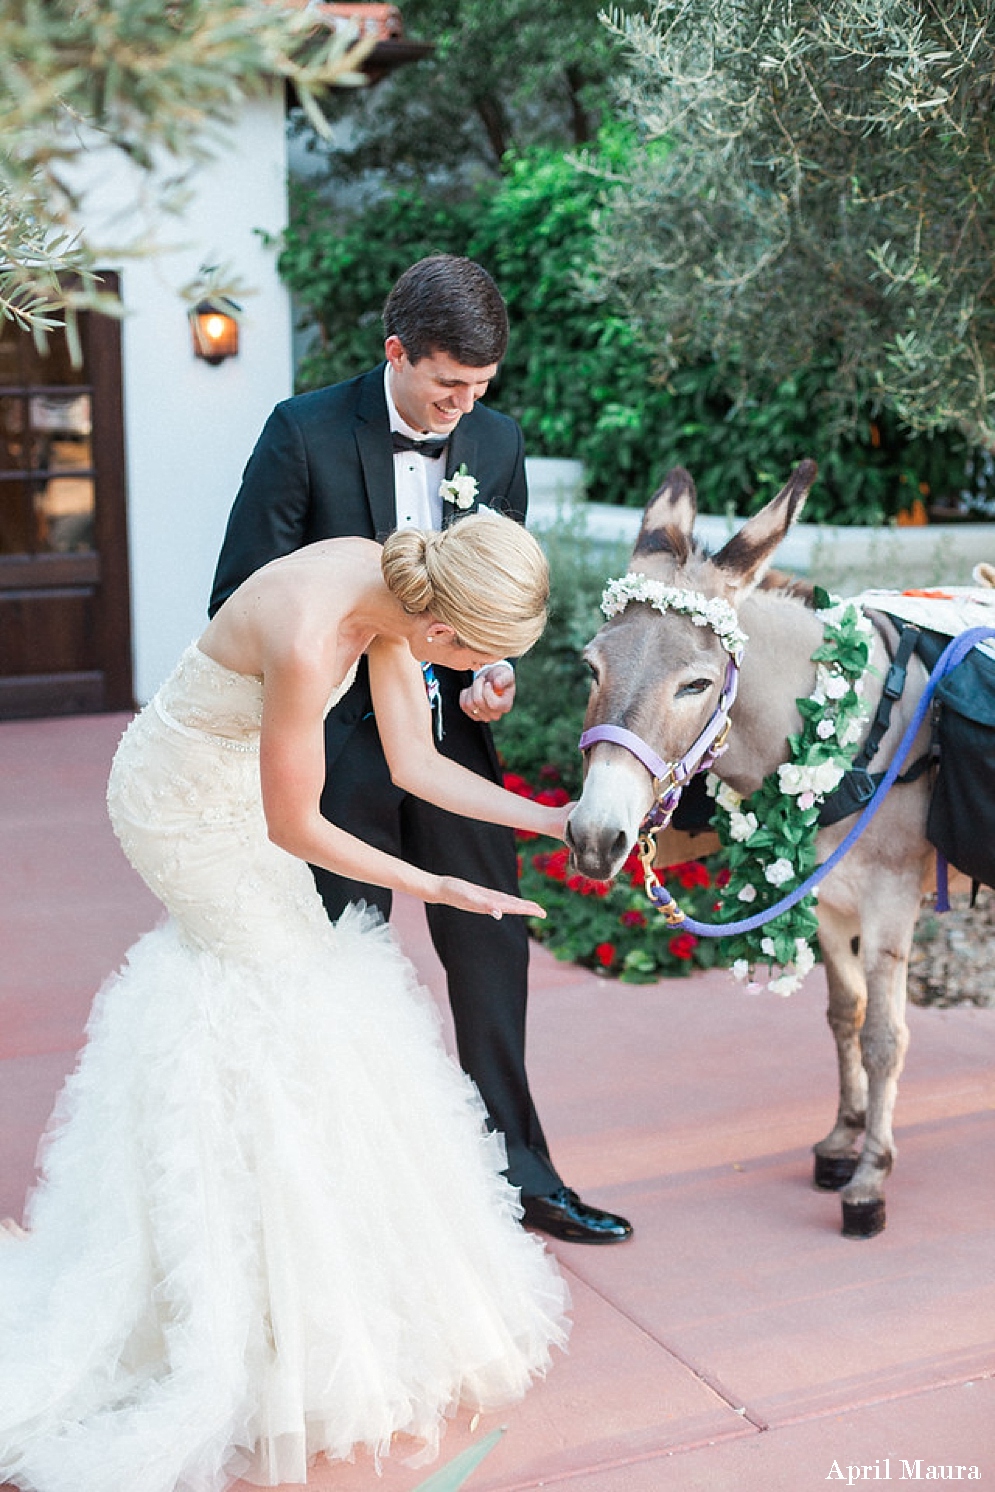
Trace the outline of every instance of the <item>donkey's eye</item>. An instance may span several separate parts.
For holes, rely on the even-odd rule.
[[[704,678],[698,678],[680,687],[676,692],[676,698],[689,697],[701,694],[707,691],[711,686],[712,681]]]
[[[599,683],[599,674],[596,664],[590,659],[585,657],[583,661],[594,683]]]

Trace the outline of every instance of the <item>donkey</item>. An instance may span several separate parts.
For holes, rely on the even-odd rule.
[[[928,773],[889,792],[865,833],[818,887],[818,934],[828,983],[828,1018],[838,1052],[839,1106],[833,1129],[814,1146],[816,1186],[841,1191],[844,1235],[870,1238],[885,1225],[884,1185],[896,1155],[891,1120],[909,1037],[905,1016],[907,966],[930,849],[924,834],[930,788]],[[647,506],[629,568],[679,591],[728,602],[747,637],[727,742],[712,770],[739,795],[751,794],[788,756],[788,736],[801,728],[797,699],[811,695],[817,678],[812,655],[823,640],[823,627],[802,586],[762,583],[776,548],[800,513],[817,471],[813,461],[800,463],[782,490],[712,557],[693,537],[697,495],[689,473],[675,468]],[[704,729],[726,684],[729,654],[716,630],[675,608],[662,611],[632,599],[597,634],[583,653],[593,678],[584,729],[608,726],[649,743],[665,764],[678,762]],[[609,879],[619,872],[655,799],[655,779],[624,744],[602,738],[587,751],[583,793],[569,820],[567,838],[577,870],[594,879]],[[872,765],[887,766],[928,679],[924,666],[913,656],[905,692],[897,703]],[[881,687],[896,645],[896,628],[883,614],[872,614],[871,694]],[[817,859],[823,863],[853,822],[818,830]],[[928,749],[928,721],[913,744],[910,761]]]

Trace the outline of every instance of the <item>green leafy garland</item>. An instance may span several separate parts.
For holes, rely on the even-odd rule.
[[[815,869],[819,808],[848,770],[864,733],[868,710],[863,695],[870,654],[871,624],[852,602],[843,603],[816,589],[816,606],[824,623],[824,641],[811,657],[817,666],[816,687],[811,696],[797,701],[803,729],[788,738],[790,759],[765,778],[758,790],[745,799],[711,773],[705,783],[717,806],[712,822],[721,842],[731,878],[722,893],[719,921],[737,921],[772,905],[795,888]],[[812,942],[816,934],[815,895],[810,893],[785,913],[755,931],[729,938],[723,949],[735,978],[752,980],[756,963],[778,966],[781,972],[769,981],[768,989],[784,995],[792,993],[815,962]]]

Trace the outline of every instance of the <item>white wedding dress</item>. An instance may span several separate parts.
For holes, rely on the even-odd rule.
[[[60,1097],[43,1145],[43,1178],[28,1201],[25,1240],[0,1234],[0,1479],[37,1492],[214,1492],[239,1475],[263,1485],[303,1481],[314,1454],[346,1458],[357,1444],[381,1454],[399,1431],[436,1445],[441,1419],[461,1403],[490,1409],[519,1398],[566,1337],[566,1289],[548,1253],[520,1227],[517,1194],[502,1176],[503,1140],[487,1131],[477,1091],[442,1049],[437,1013],[383,925],[366,910],[351,908],[331,926],[307,867],[269,842],[261,806],[258,751],[261,681],[229,671],[193,646],[120,743],[107,791],[112,823],[129,858],[168,909],[166,922],[140,939],[96,999],[82,1058]]]

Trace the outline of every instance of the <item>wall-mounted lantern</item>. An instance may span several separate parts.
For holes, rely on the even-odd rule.
[[[218,365],[227,358],[237,356],[239,349],[239,322],[241,307],[228,297],[218,295],[198,301],[189,311],[194,354],[212,365]]]

